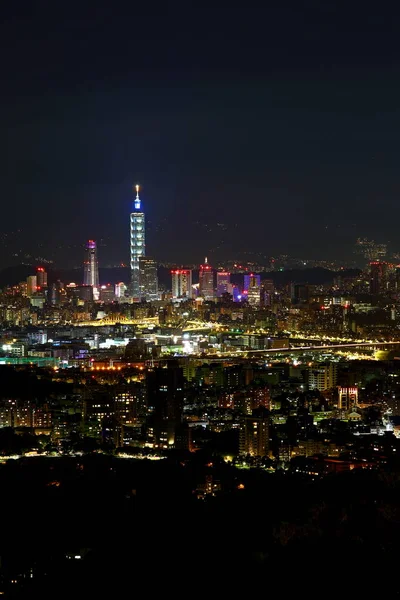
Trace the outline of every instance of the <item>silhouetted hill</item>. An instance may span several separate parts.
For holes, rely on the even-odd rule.
[[[25,265],[18,265],[20,266],[9,267],[0,271],[0,288],[10,285],[16,285],[22,281],[26,280],[29,275],[34,275],[36,271],[35,266]],[[83,268],[77,269],[61,270],[57,269],[47,268],[48,274],[48,283],[50,284],[55,281],[60,280],[65,283],[69,283],[73,282],[80,285],[83,281]],[[100,281],[103,285],[109,283],[114,284],[123,281],[128,284],[130,277],[129,269],[124,267],[117,268],[100,268],[99,273]]]
[[[26,280],[28,276],[34,273],[34,269],[28,265],[17,265],[19,266],[8,267],[0,271],[0,288],[4,287],[8,285],[16,285],[22,281]]]
[[[273,280],[274,284],[279,287],[292,283],[299,283],[317,285],[333,283],[334,278],[339,274],[343,277],[359,274],[360,270],[352,269],[336,272],[322,268],[312,268],[310,269],[295,269],[291,270],[266,272],[261,274],[261,280],[268,279]],[[171,288],[171,280],[170,269],[164,268],[159,268],[159,279],[162,284],[168,288]],[[243,285],[243,274],[232,274],[231,279],[232,283],[239,285]],[[192,279],[194,284],[199,281],[199,271],[194,269]]]
[[[113,285],[120,282],[129,283],[130,279],[130,269],[126,267],[106,268],[99,267],[99,279],[101,285],[111,284]],[[50,273],[49,274],[49,281],[60,280],[65,283],[73,282],[77,284],[83,284],[83,268],[79,269],[61,270],[56,270]]]
[[[313,268],[309,269],[297,269],[282,271],[278,271],[262,274],[262,279],[272,279],[276,285],[285,285],[291,283],[301,283],[314,285],[329,284],[339,275],[343,277],[355,275],[359,274],[361,271],[357,269],[350,269],[337,272],[322,268]]]
[[[344,277],[361,273],[356,269],[341,271],[338,273],[322,268],[315,268],[311,269],[301,269],[282,271],[267,272],[262,274],[262,279],[270,279],[274,281],[275,285],[279,287],[292,283],[300,283],[317,285],[331,283],[335,277],[339,274]],[[35,274],[35,267],[27,265],[18,265],[20,266],[9,267],[0,271],[0,288],[10,285],[15,285],[24,280],[30,275]],[[130,280],[130,271],[128,267],[118,267],[114,268],[99,268],[100,284],[115,284],[122,281],[128,284]],[[48,278],[49,284],[55,281],[60,280],[65,283],[73,282],[77,284],[81,284],[83,280],[83,268],[64,270],[53,269],[48,268]],[[158,270],[159,281],[165,288],[170,289],[171,285],[171,277],[169,268],[161,267]],[[236,274],[232,276],[232,282],[238,285],[243,285],[243,274]],[[198,283],[198,270],[193,271],[193,283]]]

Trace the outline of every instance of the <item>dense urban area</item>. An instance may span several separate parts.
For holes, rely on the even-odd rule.
[[[387,248],[368,240],[357,240],[362,268],[334,270],[282,259],[282,266],[232,262],[214,267],[206,258],[201,266],[161,265],[144,254],[144,217],[137,195],[131,214],[131,262],[128,282],[104,283],[100,281],[96,241],[87,242],[82,270],[76,272],[77,282],[61,281],[53,270],[35,266],[24,281],[3,286],[0,297],[0,475],[6,519],[1,552],[1,593],[42,594],[61,578],[73,587],[79,579],[91,589],[130,580],[131,565],[144,570],[150,560],[166,578],[171,568],[206,570],[211,555],[223,569],[237,563],[241,569],[281,569],[289,560],[299,571],[317,580],[328,564],[348,562],[356,570],[368,560],[373,547],[375,565],[390,563],[399,525],[397,500],[400,480],[400,266],[385,256]],[[219,543],[209,542],[209,535],[217,530]],[[156,547],[163,556],[153,556]]]
[[[114,600],[203,598],[246,599],[251,595],[282,600],[364,600],[400,597],[397,575],[400,532],[400,245],[399,241],[400,13],[396,3],[282,2],[234,3],[74,2],[3,2],[0,21],[2,142],[0,152],[0,600]]]

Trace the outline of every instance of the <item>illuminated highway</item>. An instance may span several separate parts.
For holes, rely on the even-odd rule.
[[[296,332],[284,332],[277,334],[261,329],[241,329],[235,330],[230,326],[223,324],[212,322],[205,322],[197,320],[187,320],[171,329],[180,329],[183,333],[204,333],[211,331],[236,335],[266,335],[272,338],[289,338],[291,342],[296,340],[301,341],[308,341],[317,343],[330,341],[340,343],[339,345],[303,346],[298,348],[299,351],[303,350],[345,347],[353,347],[365,345],[372,345],[399,344],[400,342],[389,342],[367,339],[361,339],[357,341],[352,338],[347,338],[333,337],[325,335],[320,336],[303,334]],[[145,328],[159,325],[159,316],[153,317],[132,319],[122,315],[116,314],[117,315],[110,314],[101,319],[88,321],[78,321],[73,324],[79,327],[100,327],[120,325],[135,326]],[[293,349],[282,348],[283,351],[288,351]],[[271,349],[271,353],[278,349]],[[266,350],[261,350],[260,352],[266,352]]]
[[[400,345],[400,341],[393,342],[356,342],[337,344],[310,346],[298,346],[296,347],[292,346],[288,348],[287,347],[266,349],[249,349],[237,351],[235,354],[230,354],[231,357],[240,354],[251,354],[255,353],[259,354],[268,353],[268,354],[275,353],[280,353],[284,352],[288,353],[299,352],[329,350],[335,350],[347,348],[353,348],[368,347],[373,348],[386,346],[396,346]]]
[[[124,316],[111,314],[101,319],[96,320],[92,321],[78,321],[74,323],[75,326],[82,327],[86,326],[91,327],[116,326],[114,325],[135,325],[139,327],[145,327],[159,325],[159,316],[153,317],[135,319],[131,319]]]

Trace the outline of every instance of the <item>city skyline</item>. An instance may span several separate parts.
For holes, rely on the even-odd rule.
[[[398,238],[400,131],[400,13],[396,5],[301,1],[251,4],[62,2],[6,2],[0,22],[2,65],[0,176],[2,193],[0,231],[0,481],[4,516],[0,563],[0,595],[6,598],[130,598],[137,574],[155,573],[150,591],[165,594],[175,579],[182,596],[194,574],[216,573],[217,590],[236,597],[241,589],[283,588],[283,597],[321,597],[325,590],[336,596],[370,598],[386,592],[398,596],[396,543],[399,537],[400,423],[400,242]],[[263,508],[262,519],[248,519],[257,505]]]

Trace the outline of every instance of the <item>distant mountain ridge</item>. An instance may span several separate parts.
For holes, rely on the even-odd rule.
[[[357,269],[352,269],[336,272],[321,268],[313,268],[311,269],[297,269],[282,271],[274,271],[261,274],[261,279],[272,279],[275,285],[282,286],[291,283],[299,283],[315,285],[330,284],[338,274],[344,277],[358,275],[361,271]],[[28,265],[20,265],[6,268],[0,271],[0,289],[9,285],[16,285],[31,275],[35,274],[36,268]],[[116,267],[114,268],[99,268],[99,276],[101,285],[110,284],[114,285],[119,282],[130,283],[130,269],[126,267]],[[83,268],[66,270],[54,269],[48,269],[48,280],[49,284],[60,279],[64,283],[71,283],[82,284],[83,278]],[[171,280],[170,269],[161,266],[158,271],[160,284],[169,290],[171,286]],[[243,282],[243,274],[234,274],[231,281],[239,285]],[[198,282],[198,271],[193,271],[193,283]]]

